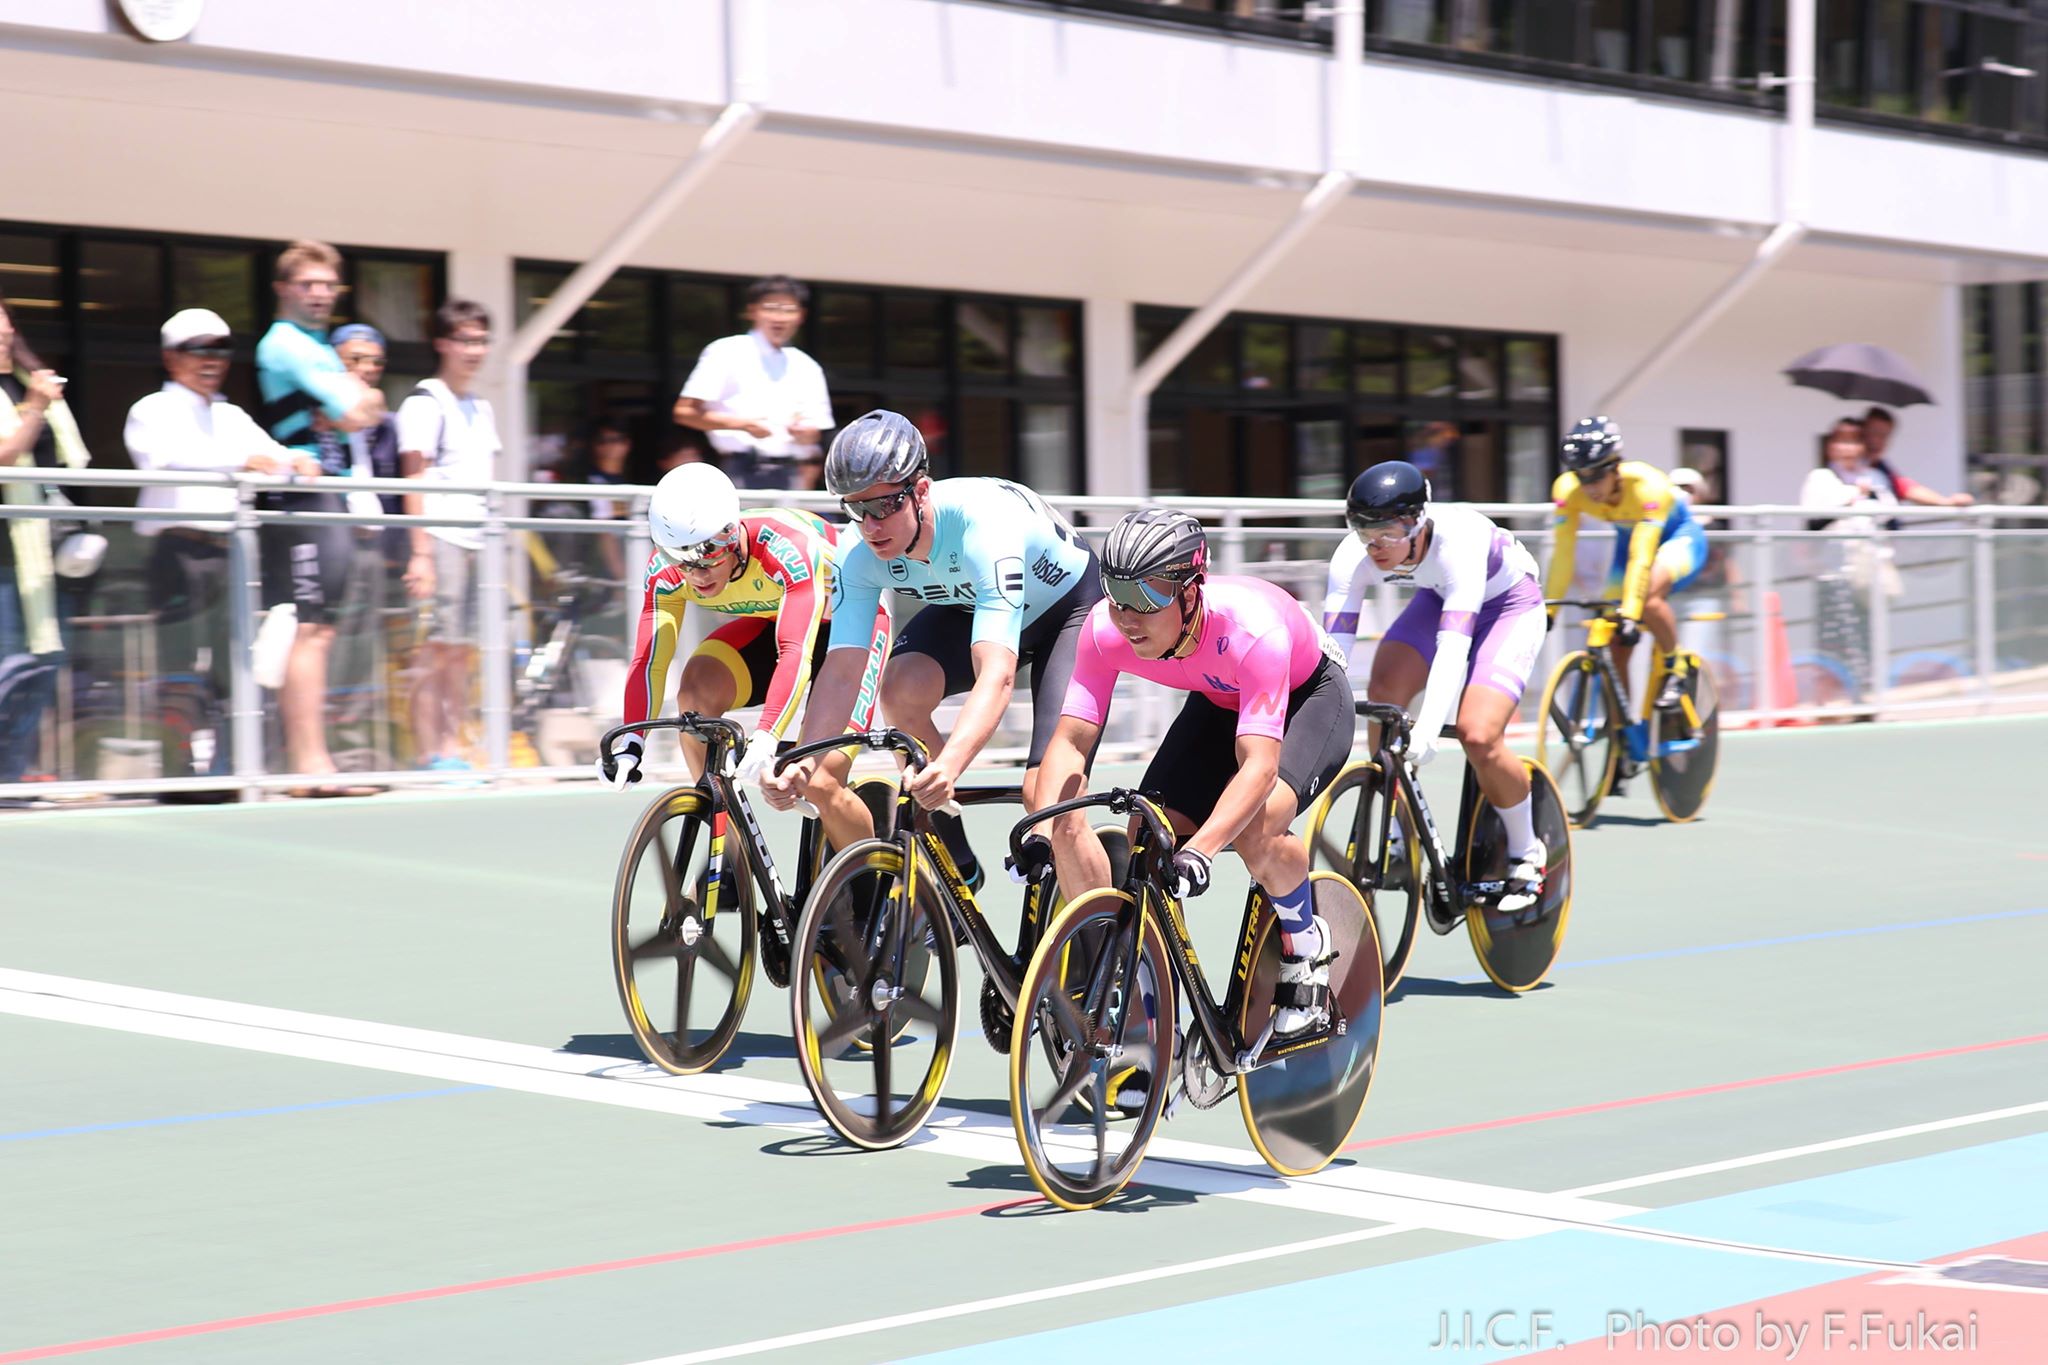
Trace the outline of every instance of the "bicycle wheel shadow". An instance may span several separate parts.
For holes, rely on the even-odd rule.
[[[1603,811],[1596,814],[1588,825],[1574,828],[1574,834],[1595,830],[1607,826],[1634,828],[1660,827],[1673,823],[1663,815],[1630,815],[1610,814]]]
[[[704,1074],[713,1074],[736,1069],[748,1061],[761,1058],[793,1059],[796,1055],[791,1041],[786,1035],[740,1032],[723,1056]],[[568,1053],[633,1061],[642,1060],[642,1054],[635,1038],[629,1033],[574,1035],[556,1050]]]
[[[1387,997],[1388,1004],[1396,1003],[1408,996],[1433,997],[1515,999],[1521,996],[1541,994],[1553,988],[1554,983],[1546,980],[1528,992],[1510,992],[1485,977],[1451,979],[1404,975]]]
[[[980,1217],[996,1219],[1035,1218],[1071,1212],[1043,1198],[1022,1166],[985,1166],[947,1183],[954,1188],[1019,1196],[1019,1202],[1007,1203],[983,1211]],[[1145,1185],[1133,1182],[1091,1213],[1143,1214],[1166,1208],[1193,1206],[1200,1196],[1192,1192]]]

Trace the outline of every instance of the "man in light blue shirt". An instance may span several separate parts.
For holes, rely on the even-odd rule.
[[[320,465],[310,490],[267,493],[258,504],[267,510],[345,512],[343,495],[318,489],[326,478],[348,476],[351,456],[345,433],[373,426],[387,413],[382,393],[351,374],[326,338],[339,291],[341,256],[325,243],[299,241],[280,254],[274,278],[280,314],[257,347],[260,422],[276,442]],[[325,717],[328,657],[356,546],[350,526],[272,524],[262,527],[262,579],[266,608],[293,611],[298,625],[279,698],[290,771],[318,777],[337,771],[326,742]],[[322,783],[293,794],[335,796],[370,794],[377,788]]]

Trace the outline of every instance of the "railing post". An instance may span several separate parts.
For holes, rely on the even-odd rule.
[[[511,663],[508,636],[510,604],[507,589],[507,532],[503,522],[505,494],[494,488],[485,495],[485,518],[478,579],[484,737],[487,763],[494,776],[503,776],[510,764],[510,701]]]
[[[1987,702],[1993,696],[1997,662],[1996,635],[1997,631],[1995,545],[1990,517],[1980,514],[1975,519],[1972,562],[1973,650],[1979,693]]]
[[[1879,709],[1879,705],[1889,690],[1890,664],[1890,597],[1887,584],[1895,562],[1891,531],[1880,527],[1876,535],[1866,588],[1870,620],[1869,659],[1870,676],[1868,684],[1873,714]]]
[[[1240,510],[1232,509],[1224,512],[1222,516],[1223,527],[1219,571],[1225,574],[1237,574],[1242,572],[1245,561],[1244,544],[1244,515]]]
[[[253,648],[260,597],[260,560],[255,503],[256,490],[249,482],[235,480],[236,514],[228,535],[230,722],[233,774],[243,779],[264,776],[262,700],[253,673]],[[259,790],[252,785],[242,790],[242,799],[253,802]]]

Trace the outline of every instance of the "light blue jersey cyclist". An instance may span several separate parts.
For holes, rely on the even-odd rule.
[[[877,410],[841,430],[826,459],[825,480],[857,527],[858,538],[842,535],[840,567],[834,584],[832,649],[816,680],[804,727],[806,740],[836,734],[852,709],[872,638],[845,625],[855,615],[871,621],[884,592],[922,605],[897,638],[881,683],[883,718],[929,745],[933,760],[909,780],[912,793],[928,808],[940,807],[1001,722],[1022,666],[1029,664],[1034,716],[1023,792],[1030,805],[1038,766],[1060,716],[1083,625],[1101,590],[1094,551],[1035,492],[1004,479],[971,477],[932,481],[923,437],[907,417]],[[767,788],[772,802],[784,803],[807,788],[814,772],[808,763],[793,765],[789,782]],[[966,692],[953,733],[941,742],[932,717],[942,699]]]

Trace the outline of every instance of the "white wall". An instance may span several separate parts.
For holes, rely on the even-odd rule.
[[[754,14],[764,96],[773,117],[939,139],[954,145],[1108,157],[1161,166],[1306,175],[1325,169],[1329,58],[1310,48],[966,0],[607,0],[585,21],[570,20],[558,0],[360,0],[322,26],[307,23],[308,5],[267,0],[208,0],[200,28],[189,42],[157,48],[126,36],[105,0],[0,0],[0,51],[10,26],[124,60],[132,69],[112,85],[153,84],[152,70],[274,57],[287,68],[312,60],[360,68],[354,79],[500,81],[590,98],[720,103],[728,98],[726,7]],[[1369,60],[1361,86],[1360,173],[1389,188],[1514,198],[1551,207],[1756,224],[1773,219],[1777,123],[1767,115],[1410,63]],[[1914,137],[1823,128],[1813,146],[1815,217],[1826,230],[1856,237],[2048,260],[2048,159]],[[328,103],[317,86],[304,84],[271,107]]]

